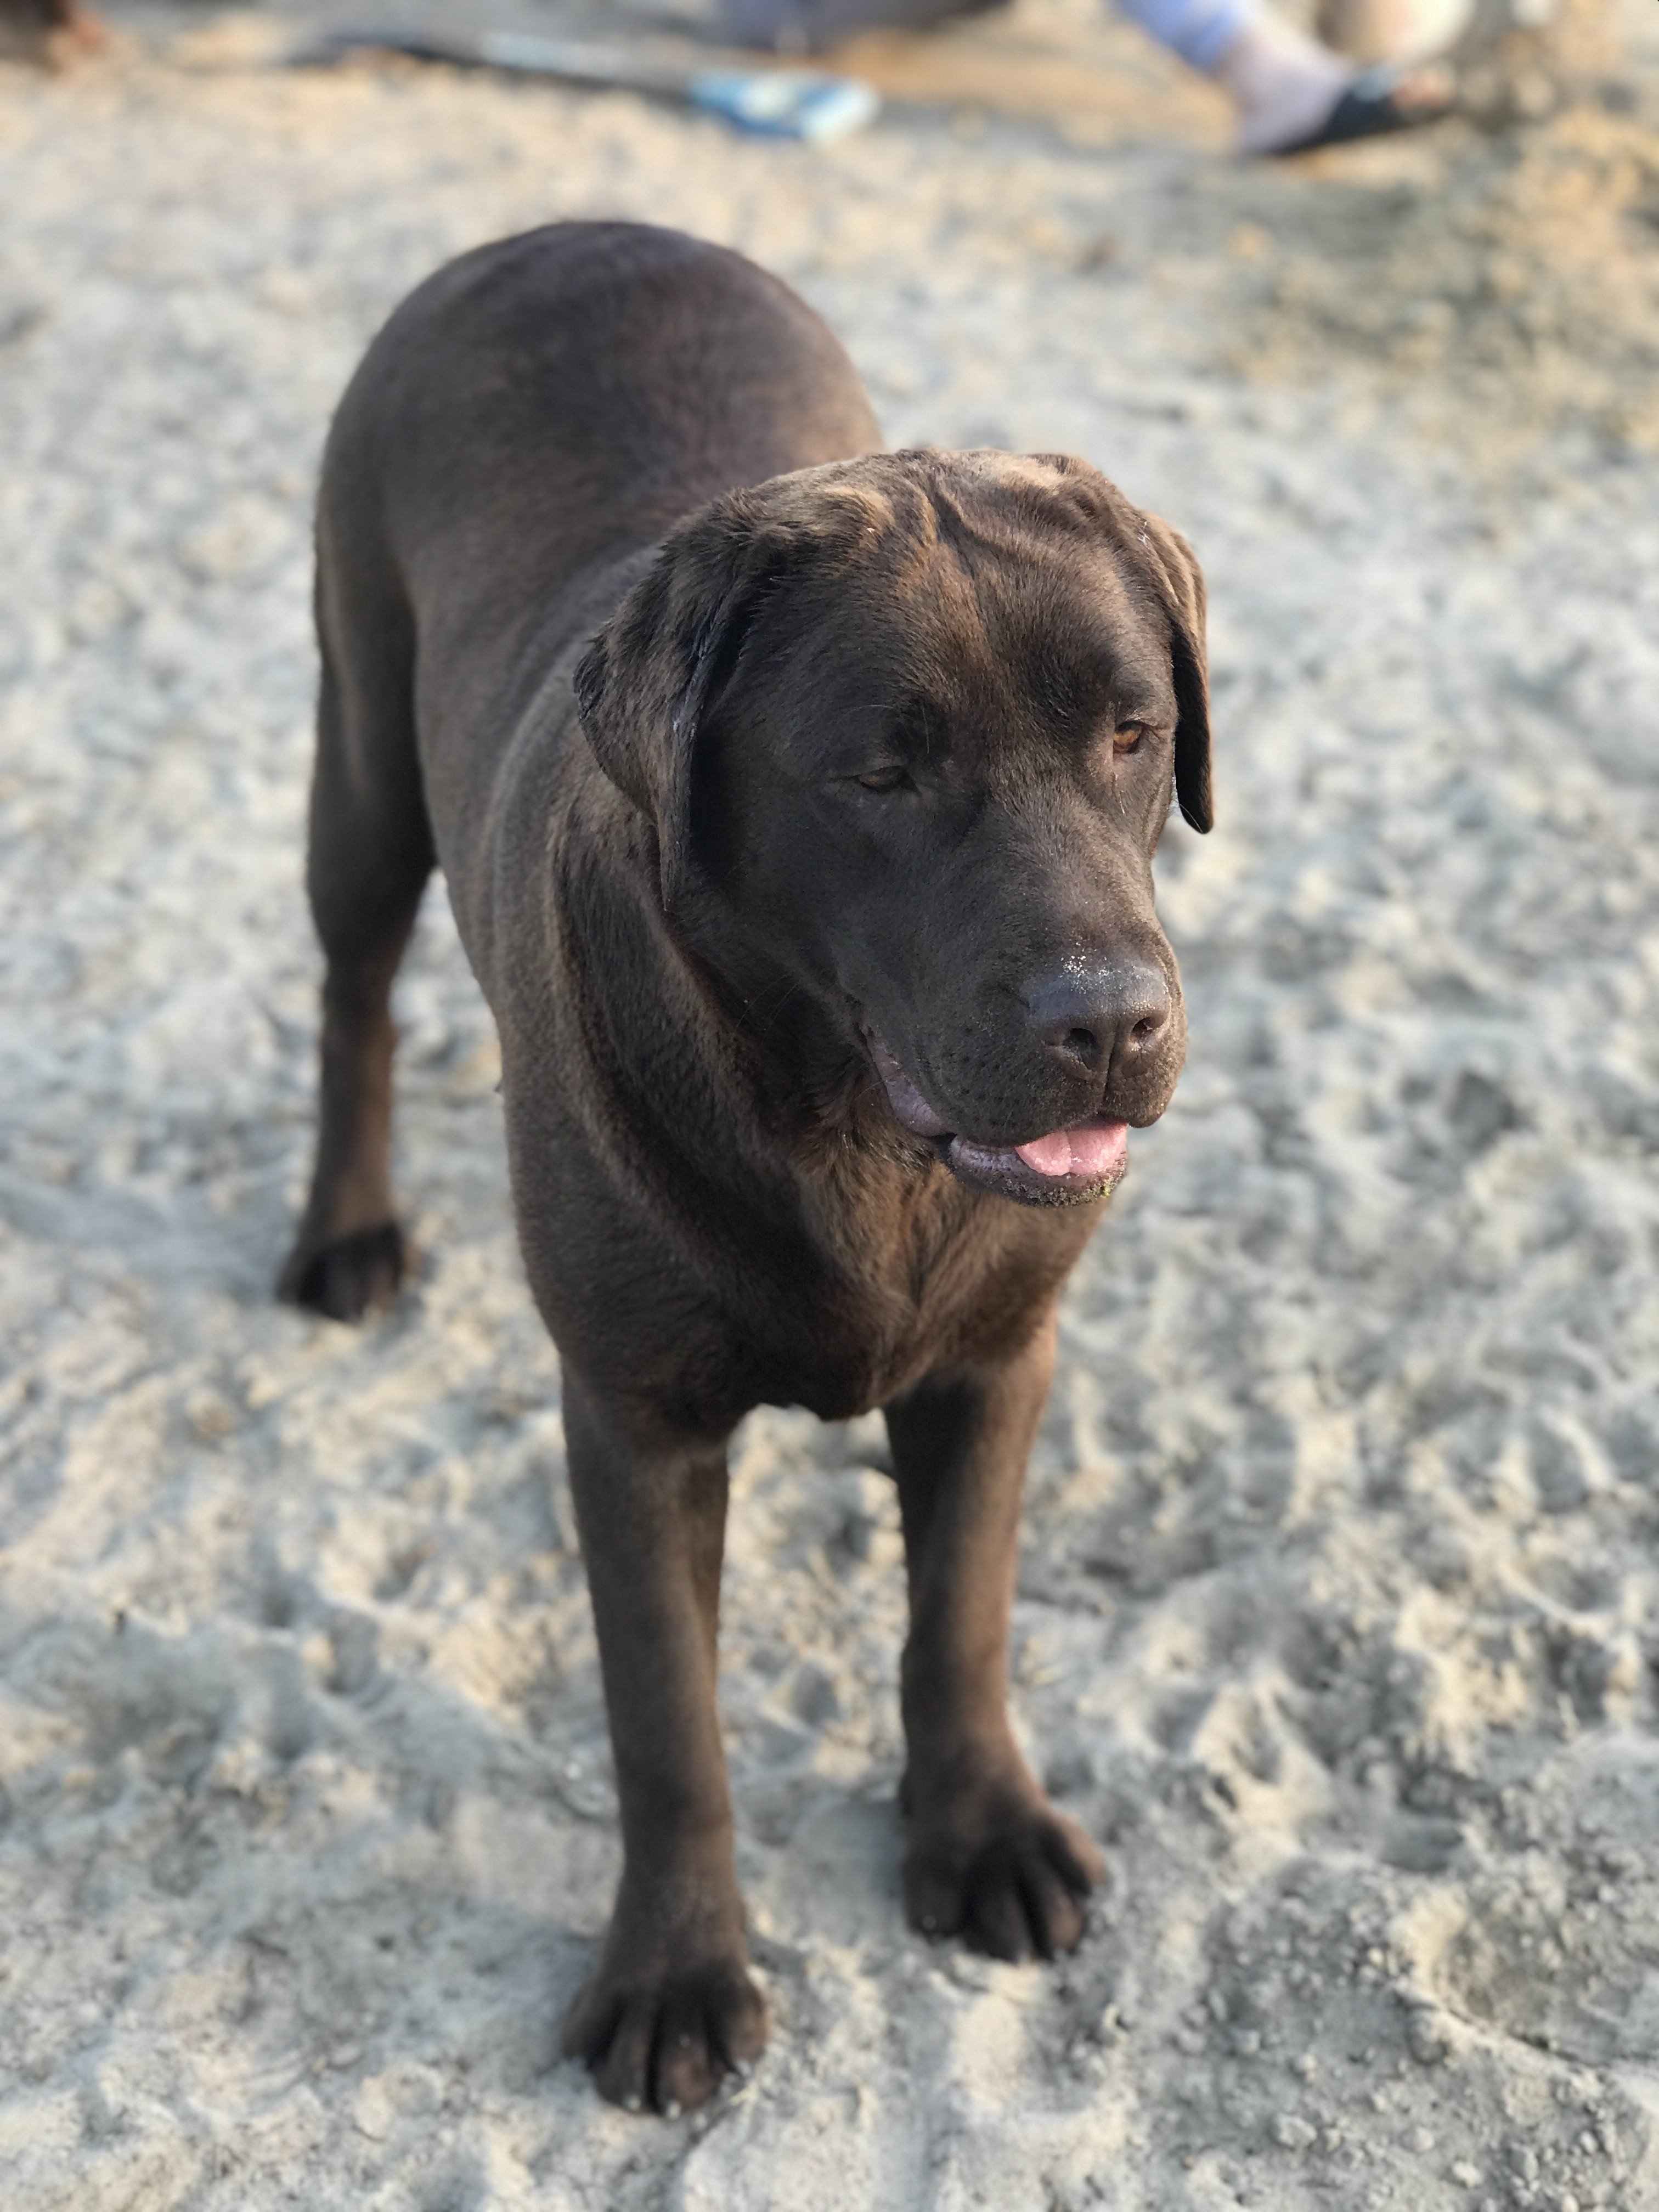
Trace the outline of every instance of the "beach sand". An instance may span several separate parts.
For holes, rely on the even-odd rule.
[[[0,69],[0,2197],[9,2212],[912,2212],[1659,2207],[1659,64],[1638,56],[1544,115],[1250,171],[1224,156],[1220,111],[1123,30],[1124,109],[1048,123],[911,107],[827,151],[764,145],[663,106],[404,66],[302,75],[259,66],[261,21],[116,12],[112,52],[58,79]],[[557,2027],[606,1918],[619,1850],[595,1651],[563,1474],[557,1365],[524,1289],[505,1188],[494,1035],[435,886],[401,988],[399,1182],[424,1268],[395,1313],[358,1332],[278,1309],[270,1292],[309,1163],[318,963],[301,892],[311,700],[308,512],[329,408],[396,299],[450,253],[549,218],[601,214],[666,221],[737,245],[797,285],[847,339],[892,440],[1081,452],[1192,538],[1211,585],[1218,826],[1166,837],[1159,899],[1190,995],[1188,1068],[1066,1297],[1061,1369],[1033,1462],[1013,1642],[1016,1721],[1039,1771],[1106,1850],[1111,1881],[1075,1957],[1014,1968],[927,1943],[903,1926],[896,1880],[901,1551],[880,1425],[763,1412],[737,1437],[721,1674],[742,1874],[775,2029],[756,2076],[688,2120],[630,2119],[557,2057]]]

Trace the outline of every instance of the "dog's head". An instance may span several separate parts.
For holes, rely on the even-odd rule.
[[[1152,860],[1173,795],[1195,829],[1212,822],[1202,577],[1186,543],[1081,461],[916,451],[817,467],[721,498],[680,526],[581,661],[575,684],[585,726],[601,766],[655,826],[664,907],[684,941],[765,1024],[787,1014],[790,1035],[868,1059],[903,1127],[933,1144],[962,1179],[1035,1204],[1098,1198],[1121,1174],[1126,1125],[1152,1122],[1167,1106],[1185,1054],[1185,1020],[1176,962],[1153,913]]]

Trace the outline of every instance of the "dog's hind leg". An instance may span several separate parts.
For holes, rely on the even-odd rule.
[[[390,1008],[391,988],[435,858],[416,745],[412,699],[413,629],[399,586],[374,556],[342,558],[324,516],[319,526],[317,614],[322,665],[308,846],[307,889],[326,963],[322,997],[319,1133],[311,1193],[277,1287],[280,1296],[338,1320],[354,1320],[394,1298],[405,1269],[405,1243],[394,1216],[390,1179],[392,1065],[397,1035]]]

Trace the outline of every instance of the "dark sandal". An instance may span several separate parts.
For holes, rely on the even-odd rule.
[[[1395,64],[1382,64],[1363,71],[1342,94],[1319,129],[1284,146],[1267,149],[1271,158],[1279,158],[1419,126],[1441,119],[1455,106],[1455,95],[1449,91],[1442,99],[1401,102],[1397,94],[1422,66],[1406,70]]]

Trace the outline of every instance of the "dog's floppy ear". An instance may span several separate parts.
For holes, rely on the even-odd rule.
[[[1177,709],[1175,744],[1175,786],[1182,813],[1192,828],[1206,833],[1213,823],[1206,628],[1206,587],[1197,559],[1185,538],[1158,516],[1139,509],[1089,464],[1062,453],[1030,456],[1036,465],[1059,477],[1060,495],[1091,530],[1104,528],[1116,547],[1127,552],[1152,588],[1170,624],[1172,668]]]
[[[1213,822],[1206,628],[1206,586],[1197,559],[1184,538],[1155,515],[1141,514],[1141,543],[1159,580],[1161,596],[1170,620],[1173,671],[1177,708],[1174,779],[1182,815],[1196,831],[1208,832]]]
[[[736,666],[749,626],[792,550],[788,534],[753,513],[741,494],[724,497],[671,532],[654,562],[587,647],[574,672],[574,688],[584,731],[605,773],[652,823],[657,835],[664,909],[671,909],[684,880],[687,855],[693,756],[700,726]]]

